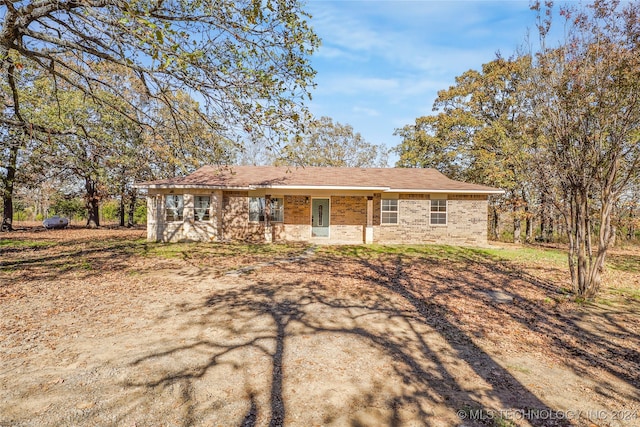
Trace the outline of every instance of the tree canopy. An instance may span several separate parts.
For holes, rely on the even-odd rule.
[[[531,198],[530,191],[533,137],[529,131],[531,110],[525,95],[531,61],[529,55],[510,59],[498,58],[483,65],[480,71],[470,70],[456,78],[456,84],[445,90],[440,90],[434,105],[436,115],[417,118],[415,123],[396,130],[395,134],[402,137],[403,141],[395,150],[399,154],[398,167],[433,167],[453,178],[472,181],[505,189],[507,193],[500,206],[494,203],[492,207],[492,217],[497,218],[500,209],[510,209],[514,216],[514,237],[519,240],[521,219],[527,216],[521,209],[526,201]],[[498,229],[494,224],[492,228],[494,236]]]
[[[126,88],[106,78],[102,67],[107,64],[129,70],[144,90],[145,95],[164,104],[173,112],[170,95],[179,90],[195,95],[205,106],[200,113],[211,128],[228,136],[251,134],[286,135],[295,128],[303,112],[300,101],[305,98],[314,73],[307,60],[318,44],[317,38],[305,20],[307,16],[297,0],[193,1],[135,0],[131,1],[109,0],[42,0],[1,2],[0,68],[6,89],[0,122],[13,127],[26,127],[46,132],[54,131],[49,123],[35,122],[24,115],[21,87],[16,71],[28,66],[52,80],[54,91],[60,81],[80,91],[103,107],[116,110],[132,120],[151,125],[158,123],[158,118],[133,103],[125,106],[113,102],[107,93],[127,101]],[[77,131],[72,127],[56,131],[72,133]]]
[[[359,132],[355,132],[351,125],[335,122],[329,117],[322,117],[308,122],[303,133],[293,138],[284,148],[274,163],[279,164],[285,164],[307,166],[358,167],[383,167],[387,165],[388,149],[382,145],[371,144],[364,139]]]
[[[550,196],[566,221],[570,246],[569,262],[574,290],[581,296],[593,297],[599,289],[606,254],[615,237],[615,226],[612,222],[613,211],[618,200],[640,176],[640,2],[621,3],[617,1],[596,1],[586,9],[565,8],[561,12],[568,24],[568,39],[558,47],[547,47],[544,42],[551,21],[541,21],[540,27],[543,47],[536,57],[536,66],[532,71],[533,89],[531,96],[538,125],[545,137],[538,151],[539,161],[553,166],[548,171]],[[596,244],[592,245],[593,233],[597,234]]]
[[[308,17],[297,0],[184,1],[144,0],[125,1],[113,0],[37,0],[0,2],[0,129],[3,159],[1,171],[4,208],[3,228],[11,228],[13,182],[18,159],[49,159],[52,167],[65,168],[87,185],[88,194],[112,179],[116,171],[127,174],[130,180],[186,173],[205,163],[229,161],[245,140],[262,140],[275,147],[299,132],[308,115],[305,105],[315,73],[307,60],[320,42],[307,23]],[[40,156],[30,156],[25,141],[31,141],[30,150],[38,151]],[[119,188],[130,187],[119,180]]]
[[[567,6],[558,11],[567,37],[555,46],[549,45],[548,35],[555,24],[552,2],[534,2],[532,8],[537,11],[541,47],[538,51],[519,54],[508,60],[499,57],[483,66],[481,71],[470,70],[457,78],[455,85],[439,93],[433,108],[438,114],[416,119],[416,123],[396,130],[403,140],[396,150],[400,156],[398,166],[419,167],[434,166],[453,176],[504,188],[507,196],[501,202],[511,206],[515,241],[520,236],[519,222],[523,218],[529,222],[535,211],[541,216],[541,229],[551,208],[562,218],[566,237],[569,242],[569,264],[574,292],[581,297],[593,297],[598,291],[607,251],[615,239],[616,226],[624,223],[613,214],[629,207],[627,227],[633,227],[633,208],[636,199],[631,196],[640,179],[640,3],[636,1],[596,0],[585,7]]]

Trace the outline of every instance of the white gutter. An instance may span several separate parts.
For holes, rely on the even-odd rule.
[[[453,189],[449,190],[443,189],[391,189],[390,192],[405,193],[453,193],[476,194],[503,194],[506,192],[503,190],[475,190]]]
[[[334,186],[326,185],[322,186],[308,185],[250,185],[248,189],[274,189],[307,190],[348,190],[371,191],[379,191],[383,192],[391,190],[389,187],[366,187],[344,186]]]
[[[203,184],[163,184],[139,185],[134,184],[134,188],[147,189],[214,189],[231,191],[242,190],[249,190],[249,187],[236,187],[218,186]]]
[[[134,185],[135,188],[148,189],[213,189],[229,191],[242,191],[262,189],[297,190],[340,190],[369,191],[378,191],[386,193],[416,193],[455,194],[504,194],[505,190],[475,190],[453,189],[411,189],[405,188],[398,189],[387,187],[366,187],[344,186],[333,186],[327,185],[321,186],[289,185],[251,185],[243,187],[234,187],[220,186],[201,184],[154,184],[150,185]]]

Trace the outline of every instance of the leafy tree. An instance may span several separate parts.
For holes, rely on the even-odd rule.
[[[56,192],[53,196],[52,204],[50,207],[49,214],[62,216],[70,218],[70,219],[85,218],[86,214],[86,208],[82,198],[78,197],[73,194],[64,194],[60,192]]]
[[[16,176],[19,149],[22,143],[20,135],[5,128],[0,128],[0,137],[2,140],[1,162],[0,167],[2,169],[1,184],[3,204],[3,219],[0,228],[3,232],[12,230],[12,223],[14,210],[12,194],[13,194]]]
[[[469,71],[456,79],[456,85],[440,93],[434,107],[439,113],[396,131],[403,137],[398,165],[413,167],[436,166],[455,176],[505,188],[514,209],[521,203],[524,219],[531,219],[531,207],[537,205],[539,212],[546,216],[553,210],[562,214],[569,243],[569,264],[574,292],[581,298],[591,298],[598,292],[607,251],[614,242],[617,226],[634,229],[634,189],[640,180],[640,18],[640,3],[636,1],[623,3],[613,0],[596,0],[586,8],[568,7],[561,9],[567,38],[557,46],[547,47],[546,38],[552,26],[552,2],[534,3],[532,7],[540,12],[538,23],[542,44],[541,51],[506,61],[500,58],[483,66],[482,72]],[[518,236],[517,215],[514,211],[514,234]],[[548,231],[548,222],[542,219],[541,231]]]
[[[307,114],[303,104],[314,74],[307,60],[320,42],[306,23],[307,16],[297,0],[260,1],[250,0],[213,2],[151,1],[104,1],[43,0],[39,1],[1,2],[0,7],[0,79],[2,107],[0,122],[4,128],[48,143],[54,137],[67,137],[77,142],[91,144],[88,130],[74,121],[39,112],[32,94],[50,97],[63,109],[67,108],[64,92],[68,90],[82,94],[88,111],[120,115],[151,134],[164,129],[164,137],[154,139],[161,144],[187,143],[194,138],[192,128],[183,124],[183,117],[197,117],[216,138],[207,140],[210,151],[218,152],[228,150],[228,141],[265,138],[275,145],[297,131],[301,121]],[[201,102],[176,102],[176,94],[180,92],[196,98]],[[127,73],[125,84],[111,77],[115,68],[117,74]],[[45,82],[29,82],[29,74]],[[140,96],[130,98],[132,86]],[[92,191],[96,186],[88,180],[86,187]],[[85,152],[94,152],[94,148],[87,146]],[[76,112],[83,106],[75,104]],[[162,109],[167,114],[155,114]]]
[[[411,167],[434,168],[454,179],[465,179],[466,171],[469,165],[469,152],[471,135],[468,134],[469,130],[474,128],[475,124],[466,113],[458,120],[456,125],[451,125],[452,121],[448,113],[441,113],[437,115],[420,117],[415,120],[415,124],[406,126],[395,130],[394,135],[402,137],[402,143],[393,150],[400,156],[396,164],[397,167]]]
[[[456,78],[456,84],[448,89],[440,91],[433,107],[437,115],[418,118],[415,123],[396,130],[395,134],[401,136],[404,140],[395,150],[400,156],[397,167],[433,167],[453,178],[473,181],[503,188],[508,192],[504,201],[511,206],[514,219],[514,240],[519,241],[521,232],[520,227],[520,218],[527,218],[530,198],[530,170],[533,139],[528,128],[528,119],[531,113],[525,93],[530,60],[527,55],[508,60],[500,57],[482,66],[482,71],[470,70]],[[498,205],[494,204],[492,208],[494,238],[497,231]]]
[[[0,179],[3,203],[3,217],[0,229],[4,231],[12,231],[13,207],[13,193],[17,182],[28,161],[29,156],[27,148],[31,149],[34,141],[38,141],[39,133],[32,128],[25,129],[12,127],[0,122],[0,168],[1,172]],[[34,110],[39,102],[39,98],[36,90],[40,76],[31,69],[22,69],[12,74],[12,80],[20,83],[21,88],[23,109]],[[0,81],[0,98],[4,101],[2,105],[4,114],[8,112],[6,105],[10,104],[9,89],[5,82]],[[28,141],[31,146],[27,147]]]
[[[382,145],[377,145],[366,142],[360,134],[354,131],[351,126],[333,122],[330,117],[323,117],[310,122],[307,126],[305,133],[293,139],[284,149],[275,161],[276,164],[283,164],[309,166],[359,167],[383,167],[387,165],[388,150]]]
[[[569,264],[574,292],[579,296],[589,298],[596,295],[601,283],[606,254],[615,237],[615,227],[612,221],[615,204],[638,176],[640,168],[640,20],[640,5],[637,1],[621,4],[617,1],[597,0],[586,9],[566,8],[561,10],[568,33],[566,40],[557,47],[546,47],[546,37],[552,25],[550,18],[539,19],[539,26],[543,47],[536,57],[531,98],[534,102],[538,119],[537,124],[546,137],[539,148],[539,161],[551,166],[548,170],[552,199],[565,218],[569,241]],[[597,241],[594,248],[592,237],[597,229]],[[542,12],[543,8],[537,3],[533,7]],[[553,16],[545,11],[544,16]]]
[[[107,63],[130,69],[149,96],[171,108],[170,94],[182,89],[199,95],[205,104],[211,127],[221,132],[262,133],[268,129],[285,133],[301,118],[300,103],[314,74],[306,60],[318,44],[318,39],[306,23],[306,15],[297,0],[260,1],[256,0],[187,2],[170,0],[133,1],[97,0],[79,2],[72,0],[42,0],[38,1],[3,2],[0,8],[2,23],[0,30],[0,68],[12,100],[4,105],[12,112],[3,114],[0,119],[5,125],[51,131],[47,123],[30,121],[23,113],[20,90],[13,75],[28,61],[57,84],[63,82],[123,114],[128,114],[103,94],[112,93],[125,100],[121,87],[104,78],[97,65]],[[129,114],[132,121],[139,118]],[[140,117],[146,113],[139,109]]]

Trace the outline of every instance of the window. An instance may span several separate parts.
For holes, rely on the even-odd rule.
[[[165,208],[166,212],[165,221],[182,221],[183,219],[184,204],[183,203],[183,195],[167,195],[165,199]]]
[[[252,197],[249,201],[249,222],[265,222],[265,211],[266,199],[263,197]],[[271,198],[271,209],[270,222],[283,222],[284,207],[283,198]]]
[[[431,206],[430,223],[433,225],[446,225],[447,221],[446,206],[447,200],[443,199],[436,199],[431,201]]]
[[[283,222],[284,212],[284,204],[282,198],[271,198],[271,222]]]
[[[208,221],[210,218],[210,196],[195,196],[194,200],[194,204],[195,220],[198,221]]]
[[[398,200],[392,199],[381,199],[381,224],[398,224]]]

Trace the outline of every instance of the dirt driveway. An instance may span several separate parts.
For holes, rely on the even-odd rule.
[[[395,253],[333,251],[322,248],[309,258],[269,265],[260,264],[275,257],[195,259],[188,245],[181,256],[161,256],[158,247],[141,242],[141,232],[105,231],[101,245],[84,232],[77,234],[36,234],[42,245],[8,244],[3,248],[0,275],[0,425],[249,426],[346,426],[559,425],[640,426],[640,326],[637,300],[623,305],[575,305],[558,292],[563,272],[549,267],[535,276],[515,265],[494,260],[471,250],[448,249]],[[232,264],[262,266],[228,273]],[[297,257],[305,248],[297,247],[285,257]]]

